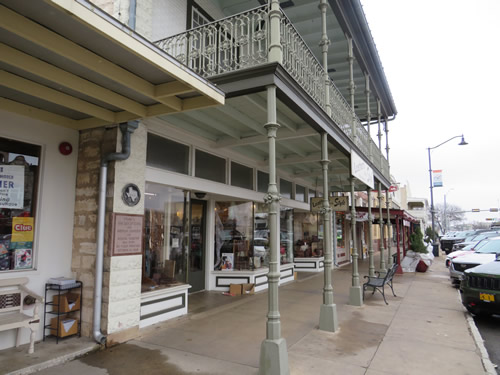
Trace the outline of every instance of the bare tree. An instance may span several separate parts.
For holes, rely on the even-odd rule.
[[[465,211],[460,207],[456,205],[452,204],[446,204],[446,211],[443,204],[436,204],[435,208],[436,212],[436,215],[439,219],[439,221],[444,228],[442,229],[448,230],[452,225],[456,225],[461,223],[465,221]]]

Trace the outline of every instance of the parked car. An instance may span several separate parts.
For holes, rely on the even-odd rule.
[[[463,255],[470,254],[470,252],[474,251],[474,248],[479,245],[482,241],[477,242],[469,245],[465,247],[461,250],[454,251],[450,253],[446,256],[445,263],[445,267],[449,267],[452,260],[457,257]]]
[[[485,315],[500,314],[500,256],[497,256],[495,261],[490,262],[465,271],[464,278],[461,283],[460,289],[462,302],[468,311],[476,315]]]
[[[440,240],[441,249],[447,254],[448,254],[452,251],[453,245],[453,244],[457,243],[462,242],[468,237],[477,233],[476,231],[461,231],[449,236],[443,236]]]
[[[497,255],[500,254],[500,237],[495,237],[487,240],[487,242],[481,247],[470,254],[464,255],[456,258],[452,260],[449,269],[450,277],[452,284],[458,285],[462,279],[464,271],[468,269],[473,268],[479,265],[487,263],[495,260]]]
[[[485,239],[486,238],[500,236],[500,231],[487,231],[489,232],[484,232],[467,237],[463,242],[455,243],[454,243],[452,248],[452,252],[455,251],[460,250],[471,244],[475,244],[481,240]]]

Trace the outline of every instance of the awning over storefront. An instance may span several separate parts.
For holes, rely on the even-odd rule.
[[[34,0],[28,1],[0,0],[0,109],[16,113],[78,130],[143,118],[207,107],[224,103],[224,94],[216,87],[194,73],[148,41],[85,0]]]
[[[417,224],[421,221],[414,217],[404,210],[394,209],[389,210],[391,221],[393,221],[397,218],[401,218],[405,221],[411,223]],[[372,208],[372,214],[374,222],[378,222],[380,217],[379,213],[379,209],[379,207]],[[357,215],[361,215],[365,213],[367,216],[368,211],[368,207],[356,207],[356,211]],[[382,216],[382,220],[387,220],[387,210],[384,206]]]

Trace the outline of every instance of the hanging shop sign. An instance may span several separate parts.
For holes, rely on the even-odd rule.
[[[391,192],[396,192],[398,190],[398,186],[396,185],[392,185],[390,186],[388,191]]]
[[[0,168],[0,208],[17,209],[22,209],[24,206],[24,182],[25,170],[24,166],[8,165],[2,165]]]
[[[112,219],[111,244],[111,256],[122,255],[127,255],[142,254],[143,236],[144,215],[135,215],[114,213]]]
[[[442,172],[442,170],[434,170],[432,171],[433,181],[433,187],[443,187]]]
[[[359,180],[364,183],[368,186],[373,189],[374,187],[374,177],[372,168],[356,153],[353,150],[351,153],[351,172],[352,176],[357,178]]]
[[[349,209],[348,196],[336,196],[334,197],[329,197],[329,205],[332,211],[348,211]],[[310,199],[310,208],[311,212],[316,213],[320,211],[323,206],[323,197],[316,197]]]
[[[367,212],[356,212],[356,220],[357,222],[361,222],[368,221],[368,217],[369,217]],[[346,220],[351,220],[351,215],[350,213],[346,215]]]

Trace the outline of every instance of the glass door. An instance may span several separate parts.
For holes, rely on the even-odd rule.
[[[205,271],[204,267],[205,251],[205,225],[206,205],[205,201],[191,199],[190,222],[190,246],[188,260],[188,282],[192,287],[190,293],[206,289],[205,288]]]

